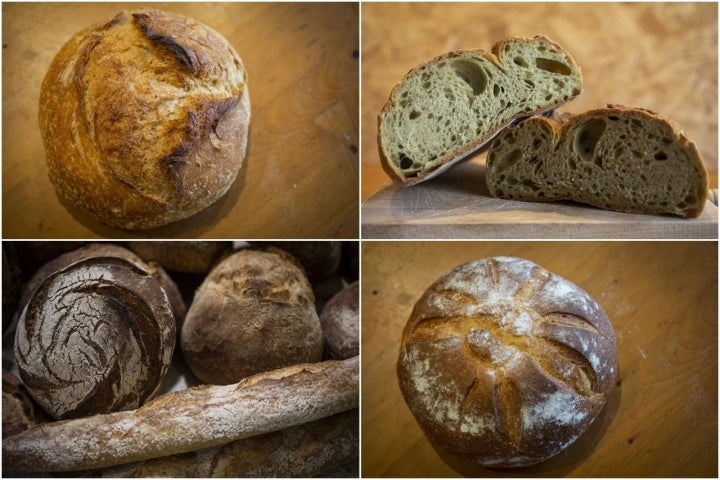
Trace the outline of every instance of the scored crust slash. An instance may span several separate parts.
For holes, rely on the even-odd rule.
[[[487,467],[517,467],[535,464],[556,455],[576,440],[589,426],[604,406],[615,383],[618,369],[616,347],[613,329],[603,310],[588,294],[572,283],[526,260],[508,257],[494,257],[471,262],[455,268],[432,284],[417,302],[403,332],[397,366],[398,379],[404,398],[425,434],[436,445],[454,454]]]
[[[73,207],[100,222],[123,229],[149,229],[187,218],[206,208],[221,198],[235,181],[246,154],[250,117],[250,102],[246,70],[239,55],[223,36],[206,25],[178,14],[149,9],[132,12],[124,11],[103,25],[90,27],[74,35],[55,56],[42,84],[39,109],[40,127],[45,148],[49,177],[59,197]]]

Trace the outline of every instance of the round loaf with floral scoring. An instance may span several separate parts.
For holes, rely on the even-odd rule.
[[[604,311],[587,293],[572,283],[527,260],[508,257],[494,257],[471,262],[455,268],[432,284],[417,302],[403,333],[397,371],[403,396],[427,437],[435,444],[454,454],[488,467],[519,467],[537,463],[556,455],[582,435],[604,406],[614,385],[617,372],[617,355],[613,329]]]

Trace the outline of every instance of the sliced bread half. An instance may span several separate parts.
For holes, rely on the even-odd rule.
[[[544,36],[537,36],[531,39],[513,38],[495,44],[491,53],[481,50],[455,51],[438,57],[411,70],[391,92],[389,100],[379,114],[378,140],[381,162],[388,175],[395,180],[411,184],[430,178],[487,144],[504,126],[519,118],[542,112],[550,111],[578,95],[582,88],[582,74],[572,57],[559,45]]]
[[[488,153],[486,176],[487,187],[493,196],[511,199],[533,201],[572,200],[605,209],[634,213],[667,214],[685,217],[696,217],[701,213],[707,198],[707,172],[696,146],[675,123],[656,113],[643,109],[609,105],[605,108],[570,117],[562,123],[543,117],[532,117],[502,132],[493,143]]]

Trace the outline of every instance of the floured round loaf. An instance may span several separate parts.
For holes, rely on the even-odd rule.
[[[157,278],[140,264],[121,257],[108,256],[84,258],[58,269],[38,283],[27,303],[19,320],[15,338],[14,351],[20,375],[30,395],[48,414],[57,419],[65,419],[138,408],[155,394],[170,364],[175,344],[176,329],[175,320],[168,297]]]
[[[196,292],[181,331],[181,346],[184,358],[193,373],[205,383],[227,385],[254,374],[300,363],[318,362],[322,359],[323,341],[321,326],[315,307],[313,290],[301,265],[285,251],[272,247],[242,249],[225,258],[212,269]]]
[[[508,257],[494,257],[471,262],[457,267],[431,285],[418,301],[404,330],[397,368],[400,386],[405,400],[429,439],[450,452],[488,467],[520,467],[540,462],[557,454],[577,439],[587,428],[603,407],[614,384],[617,371],[616,349],[613,330],[603,310],[588,294],[572,283],[526,260]]]
[[[73,36],[56,55],[43,81],[40,98],[39,119],[50,179],[59,197],[84,213],[106,224],[125,229],[148,229],[186,218],[206,208],[224,195],[235,180],[245,156],[250,115],[247,73],[237,52],[218,32],[188,17],[152,9],[121,12],[103,25],[89,27]]]

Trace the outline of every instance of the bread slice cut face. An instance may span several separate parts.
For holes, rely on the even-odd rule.
[[[572,57],[559,45],[544,36],[530,38],[512,38],[496,44],[490,53],[482,50],[453,51],[412,69],[392,91],[389,100],[379,114],[378,140],[381,162],[386,173],[395,180],[411,184],[431,178],[485,145],[504,127],[516,119],[551,110],[577,96],[582,91],[582,74]]]
[[[531,201],[572,200],[605,209],[625,212],[696,217],[701,213],[707,198],[707,175],[703,160],[696,146],[675,123],[649,110],[610,105],[606,107],[573,116],[561,123],[544,117],[532,117],[504,131],[492,144],[487,157],[486,182],[491,195],[502,198]]]

